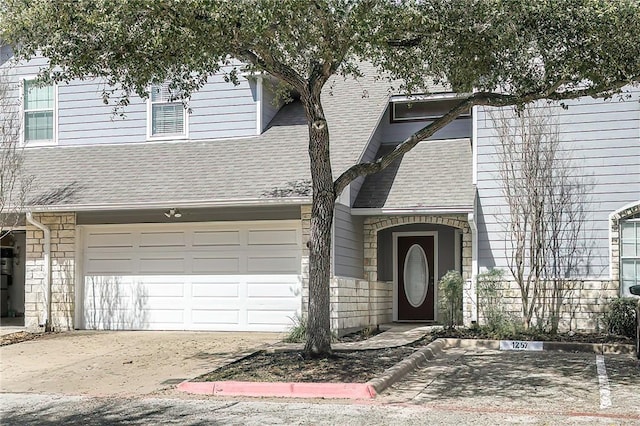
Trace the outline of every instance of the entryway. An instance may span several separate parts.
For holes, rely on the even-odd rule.
[[[438,235],[436,231],[429,231],[416,233],[393,232],[395,273],[394,281],[396,321],[436,321],[436,306],[437,294],[436,277],[438,277],[437,259]]]

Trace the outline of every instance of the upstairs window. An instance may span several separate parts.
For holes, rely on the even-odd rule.
[[[167,137],[186,136],[186,112],[182,102],[173,100],[167,83],[160,85],[155,85],[151,87],[150,100],[150,126],[149,137]]]
[[[395,101],[392,103],[391,122],[419,121],[424,121],[437,119],[444,115],[457,105],[461,100],[457,98],[435,98],[431,99],[418,99]],[[470,109],[465,112],[458,117],[466,117],[470,116]]]
[[[25,80],[23,89],[24,133],[24,139],[25,143],[36,142],[54,142],[55,112],[54,108],[55,102],[55,93],[53,85],[42,86],[34,80]]]
[[[640,218],[634,218],[621,222],[621,248],[620,252],[621,270],[620,276],[621,278],[622,296],[631,296],[629,287],[640,284]]]

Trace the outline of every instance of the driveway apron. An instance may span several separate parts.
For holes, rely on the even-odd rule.
[[[198,332],[114,331],[79,331],[52,335],[36,340],[0,347],[0,388],[2,392],[62,393],[67,394],[103,396],[145,395],[171,387],[180,382],[210,371],[230,361],[281,339],[282,333]]]

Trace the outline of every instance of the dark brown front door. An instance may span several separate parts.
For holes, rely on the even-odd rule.
[[[398,321],[423,321],[434,320],[434,236],[399,236],[397,243],[397,262],[398,292]]]

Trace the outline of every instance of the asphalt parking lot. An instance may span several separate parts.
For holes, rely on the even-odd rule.
[[[549,416],[560,416],[609,419],[617,423],[640,423],[640,362],[633,355],[597,355],[592,353],[540,352],[523,352],[488,350],[448,349],[437,358],[415,371],[380,395],[379,401],[392,404],[421,406],[433,410],[504,414],[506,418],[530,415],[539,420]]]

